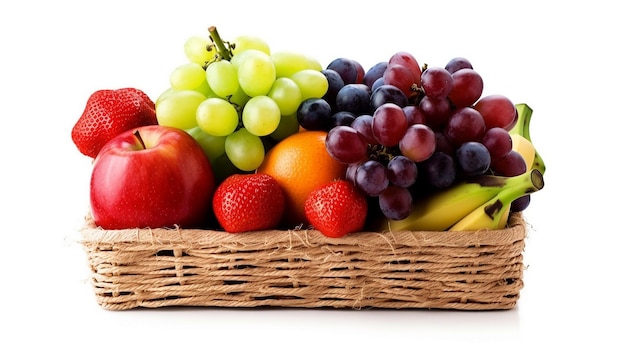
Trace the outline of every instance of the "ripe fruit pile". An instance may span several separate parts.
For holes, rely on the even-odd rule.
[[[92,213],[97,224],[107,229],[173,226],[221,229],[230,232],[311,227],[332,238],[363,230],[471,230],[504,228],[511,211],[523,211],[529,204],[530,194],[542,189],[545,164],[530,140],[529,127],[532,110],[525,104],[516,105],[503,95],[483,95],[483,79],[466,58],[453,58],[444,67],[422,65],[409,52],[397,52],[366,70],[355,60],[339,57],[324,67],[315,59],[293,52],[273,52],[265,41],[255,36],[241,36],[225,42],[214,27],[209,27],[209,36],[188,38],[183,48],[188,61],[171,71],[168,87],[153,103],[141,90],[130,88],[94,92],[71,133],[79,151],[95,159],[91,183]]]

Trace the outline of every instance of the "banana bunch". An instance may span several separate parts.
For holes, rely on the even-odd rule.
[[[525,195],[533,193],[542,189],[544,185],[543,175],[546,167],[543,160],[531,142],[529,130],[530,119],[532,115],[532,110],[527,104],[517,104],[518,118],[515,126],[509,132],[513,142],[513,149],[521,154],[526,162],[527,171],[521,175],[509,177],[486,174],[467,179],[449,188],[434,193],[422,199],[417,200],[411,213],[408,217],[402,220],[390,220],[386,219],[379,223],[377,230],[382,231],[469,231],[485,229],[503,229],[507,224],[512,202]]]

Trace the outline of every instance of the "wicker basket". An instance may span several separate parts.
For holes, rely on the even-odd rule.
[[[468,310],[500,310],[514,308],[523,285],[522,276],[524,268],[522,255],[526,236],[526,224],[521,214],[513,214],[508,229],[470,232],[435,232],[355,233],[339,239],[328,238],[313,230],[283,231],[270,231],[236,234],[205,230],[147,229],[107,230],[97,229],[89,216],[81,232],[82,241],[92,273],[91,279],[98,304],[108,310],[125,310],[140,307],[152,308],[174,306],[253,307],[265,306],[310,308],[325,307],[358,309],[365,308],[409,309],[414,308]]]

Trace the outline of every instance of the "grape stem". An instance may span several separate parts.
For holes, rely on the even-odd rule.
[[[222,59],[229,60],[232,58],[232,53],[228,46],[221,38],[215,26],[210,26],[208,29],[210,37],[214,44],[216,48],[219,55]]]

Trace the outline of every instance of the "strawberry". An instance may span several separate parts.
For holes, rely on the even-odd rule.
[[[158,124],[156,115],[154,102],[141,90],[134,88],[124,88],[115,90],[97,90],[89,97],[84,110],[81,116],[73,127],[71,134],[72,139],[80,152],[94,159],[103,145],[114,137],[127,130],[141,126]]]
[[[281,219],[285,208],[285,199],[283,191],[278,182],[270,175],[258,173],[252,174],[232,174],[222,181],[217,188],[213,197],[213,207],[216,219],[225,231],[233,233],[270,229],[275,228]]]
[[[365,224],[368,206],[366,196],[358,190],[354,184],[344,179],[340,179],[326,183],[312,191],[308,196],[305,202],[305,213],[306,217],[313,227],[328,237],[337,238],[356,231],[362,230]]]

